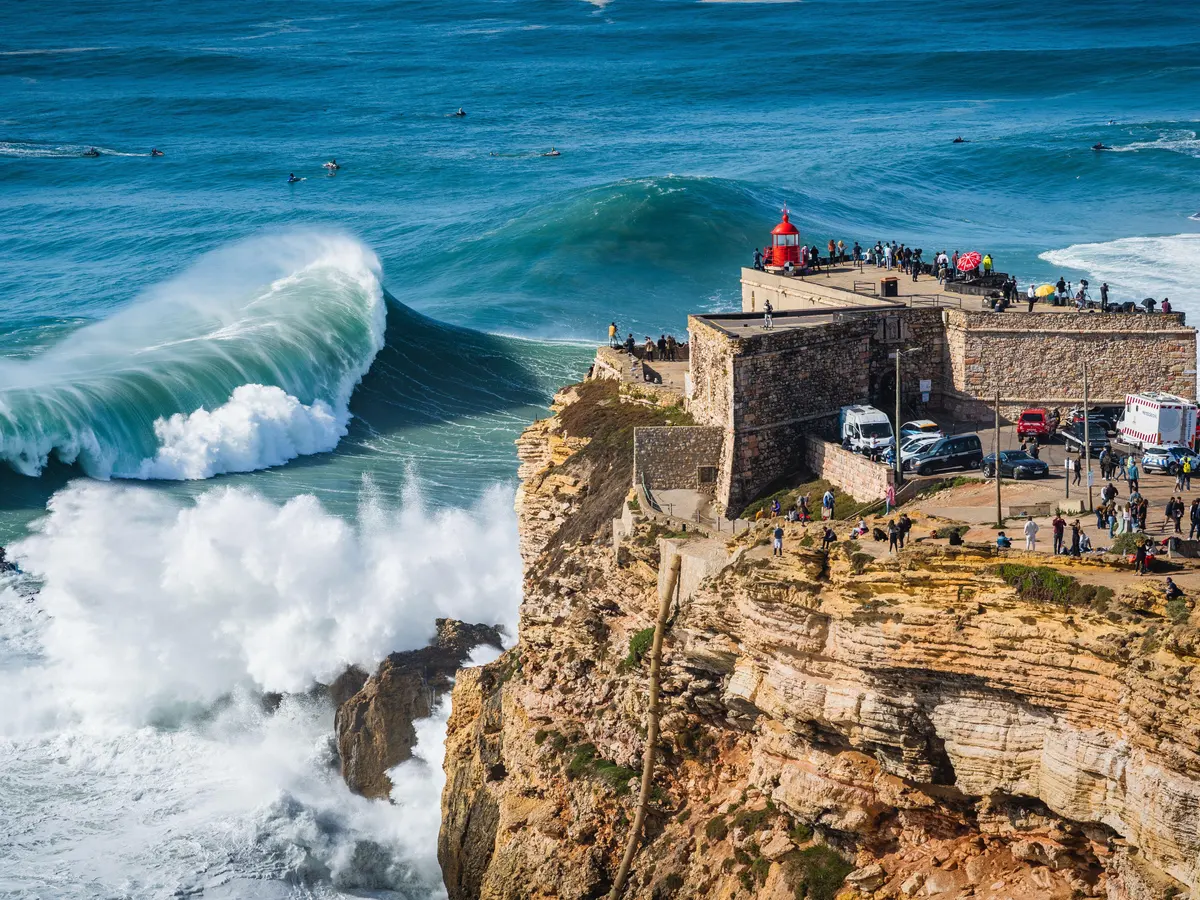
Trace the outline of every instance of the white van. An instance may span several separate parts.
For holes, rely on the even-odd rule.
[[[840,411],[841,436],[843,447],[852,451],[870,454],[881,453],[884,449],[894,446],[894,435],[891,422],[885,414],[876,408],[865,405],[843,406]]]

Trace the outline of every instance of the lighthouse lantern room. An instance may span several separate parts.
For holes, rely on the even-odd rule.
[[[798,267],[801,261],[800,252],[800,232],[790,221],[787,206],[782,209],[782,220],[772,231],[772,240],[765,263],[774,266],[783,267],[789,261]]]

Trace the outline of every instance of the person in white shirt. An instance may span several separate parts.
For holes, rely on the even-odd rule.
[[[1024,527],[1025,541],[1025,549],[1031,551],[1036,550],[1036,536],[1040,528],[1033,519],[1029,519]]]

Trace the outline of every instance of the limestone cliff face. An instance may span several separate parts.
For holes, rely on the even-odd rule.
[[[560,395],[559,416],[534,425],[522,440],[523,479],[518,505],[526,579],[518,645],[488,667],[463,673],[454,688],[439,852],[451,898],[602,897],[618,864],[636,793],[629,790],[643,747],[646,674],[637,635],[653,625],[659,567],[670,553],[684,556],[683,587],[664,647],[664,718],[655,796],[626,897],[809,897],[858,896],[1167,898],[1200,886],[1200,703],[1196,672],[1198,638],[1185,610],[1172,612],[1101,565],[1071,570],[1081,582],[1112,583],[1116,594],[1068,608],[1023,594],[1000,578],[991,552],[918,543],[896,559],[839,545],[828,555],[806,546],[800,526],[790,526],[783,558],[772,558],[753,533],[733,540],[662,538],[653,524],[637,521],[615,550],[610,530],[584,533],[570,525],[610,514],[580,422],[590,421],[571,402],[629,405],[593,392]]]
[[[426,648],[390,654],[371,677],[354,666],[330,685],[329,694],[336,707],[335,727],[342,774],[348,786],[355,792],[371,798],[388,798],[392,787],[386,771],[410,757],[416,738],[413,721],[430,716],[437,700],[449,690],[456,671],[468,658],[473,649],[482,643],[501,648],[500,636],[493,626],[471,625],[448,619],[438,619],[436,636]]]

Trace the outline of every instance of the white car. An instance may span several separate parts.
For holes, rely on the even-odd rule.
[[[945,436],[941,428],[934,421],[926,419],[908,421],[900,427],[900,438],[902,443],[908,438],[922,435],[933,436],[939,438]]]
[[[942,435],[938,434],[915,434],[903,439],[900,447],[901,461],[902,466],[941,439]],[[889,464],[894,464],[894,457],[890,448],[884,453],[884,460]]]

